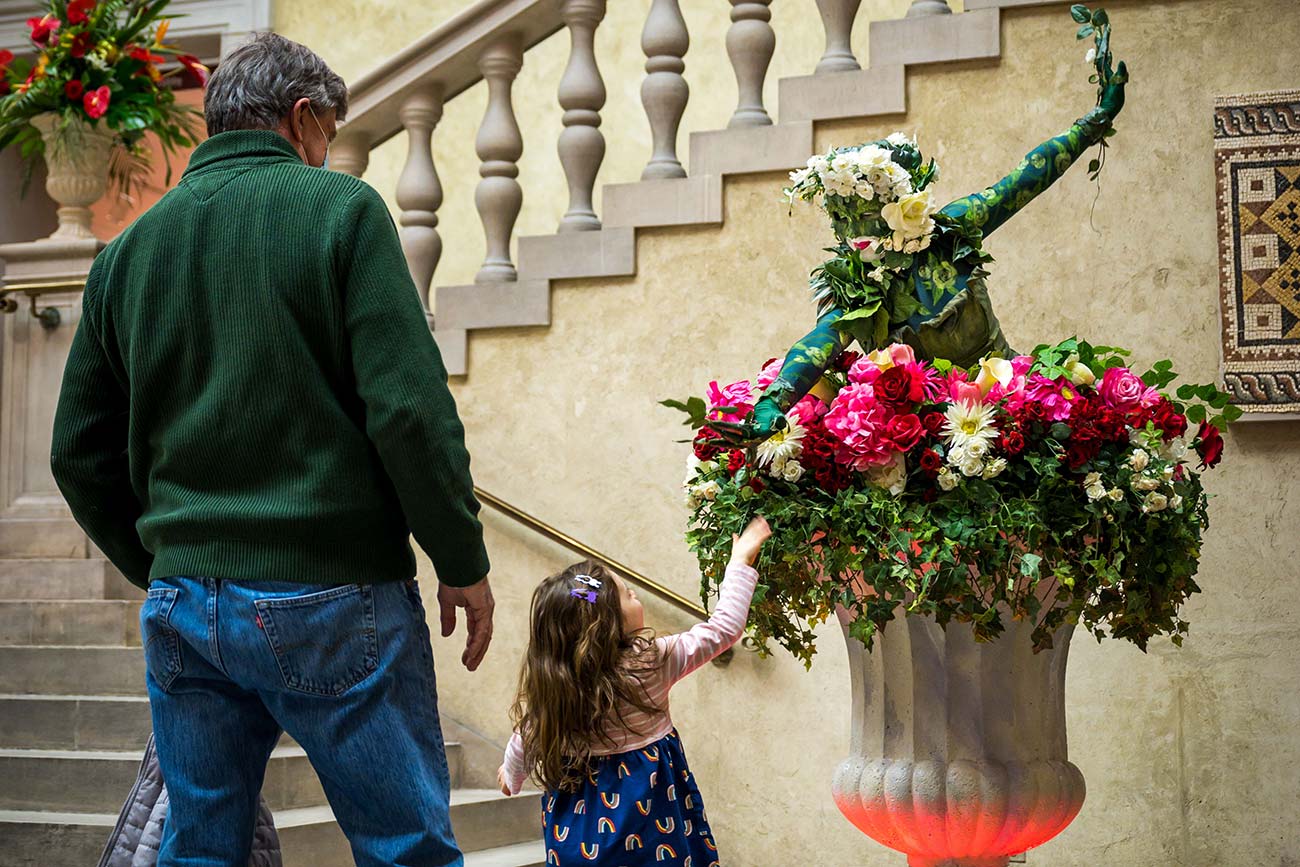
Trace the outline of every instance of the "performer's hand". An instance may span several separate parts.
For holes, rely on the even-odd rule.
[[[721,444],[734,448],[745,447],[763,442],[784,428],[786,421],[784,414],[772,398],[764,396],[757,403],[749,421],[739,422],[710,421],[707,425],[719,434]]]
[[[1104,80],[1105,84],[1099,108],[1107,121],[1113,121],[1123,108],[1125,99],[1125,86],[1128,81],[1128,74],[1126,65],[1122,60],[1114,72],[1107,68]]]
[[[731,558],[732,563],[742,563],[749,566],[753,565],[763,544],[771,536],[771,529],[765,518],[760,515],[751,520],[741,535],[733,535],[733,544]]]

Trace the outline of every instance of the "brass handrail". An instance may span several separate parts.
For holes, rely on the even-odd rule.
[[[608,567],[623,577],[683,610],[702,620],[708,619],[709,613],[705,608],[622,563],[604,554],[505,501],[475,486],[474,491],[479,500],[520,524],[572,551]]]

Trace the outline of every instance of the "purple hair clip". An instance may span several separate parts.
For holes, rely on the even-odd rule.
[[[586,601],[590,604],[595,604],[597,600],[597,591],[602,587],[602,582],[585,574],[575,575],[573,579],[584,585],[589,589],[577,588],[572,588],[569,595],[572,597],[582,599]]]

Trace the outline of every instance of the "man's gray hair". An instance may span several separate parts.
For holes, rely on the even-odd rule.
[[[307,97],[318,114],[334,108],[338,122],[345,118],[347,110],[347,88],[342,78],[331,70],[319,56],[305,46],[273,33],[262,33],[234,51],[220,63],[207,86],[204,101],[204,111],[208,134],[213,135],[232,130],[251,129],[276,129],[289,114],[296,100]]]

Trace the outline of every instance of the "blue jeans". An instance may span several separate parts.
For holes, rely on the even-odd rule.
[[[434,664],[424,610],[415,581],[373,585],[327,586],[178,577],[153,581],[141,613],[149,695],[158,756],[171,801],[157,867],[247,867],[257,805],[269,756],[284,729],[302,746],[315,769],[359,867],[461,867],[463,860],[450,826],[450,779],[437,709]]]

